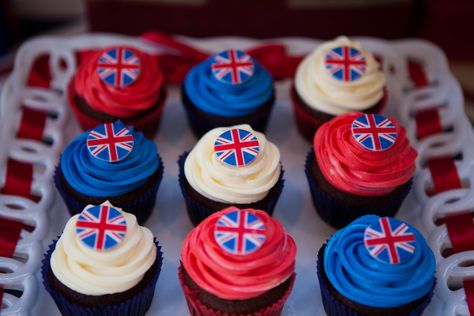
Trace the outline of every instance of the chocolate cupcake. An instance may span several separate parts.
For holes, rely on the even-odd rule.
[[[326,244],[322,246],[318,254],[317,271],[324,308],[328,316],[376,316],[380,315],[393,316],[420,316],[431,300],[435,284],[435,269],[436,265],[433,253],[420,233],[412,226],[396,219],[388,217],[380,217],[373,215],[367,215],[359,218],[344,228],[335,233]]]
[[[298,67],[296,73],[293,87],[291,92],[296,122],[300,133],[310,142],[315,132],[319,126],[337,116],[345,113],[357,111],[368,113],[381,113],[387,100],[387,91],[385,87],[385,77],[372,53],[364,49],[360,43],[351,40],[346,37],[339,37],[332,41],[321,44],[314,52],[305,57]]]
[[[247,54],[239,50],[230,49],[216,54],[192,68],[186,76],[182,88],[182,98],[191,128],[196,136],[200,137],[210,130],[219,127],[231,126],[245,123],[251,125],[253,129],[264,132],[274,103],[274,89],[273,80],[269,72],[262,67],[257,61]]]
[[[178,162],[180,170],[179,177],[179,182],[186,204],[189,217],[195,226],[210,214],[232,205],[241,208],[256,208],[264,210],[271,215],[283,188],[283,170],[280,160],[280,154],[278,148],[266,139],[264,135],[255,131],[248,125],[240,125],[227,128],[215,128],[204,135],[190,152],[185,152],[180,158]]]
[[[68,221],[60,238],[52,243],[44,258],[41,271],[44,285],[63,315],[145,315],[151,304],[162,263],[162,253],[150,230],[137,224],[136,217],[115,207],[107,201],[97,206],[89,205],[81,213],[74,216]]]
[[[322,219],[334,227],[339,228],[346,225],[358,217],[368,214],[374,214],[382,216],[392,216],[397,212],[410,189],[415,168],[416,151],[411,147],[404,128],[400,126],[394,118],[386,118],[377,114],[349,113],[337,117],[322,125],[315,134],[313,147],[308,154],[305,169],[315,207]]]
[[[159,60],[156,56],[152,56],[133,47],[118,46],[116,47],[107,47],[96,52],[87,57],[79,64],[77,72],[69,83],[68,92],[68,100],[83,130],[88,130],[104,122],[113,122],[120,119],[127,125],[132,125],[138,130],[143,132],[147,137],[152,138],[158,129],[166,95],[164,84],[164,76],[160,68]]]
[[[143,223],[149,216],[153,209],[157,192],[163,175],[163,165],[154,142],[145,138],[141,132],[134,132],[133,128],[124,126],[121,122],[101,124],[90,131],[84,132],[69,143],[62,154],[54,176],[55,184],[65,203],[72,215],[79,213],[89,204],[97,205],[107,200],[126,211],[135,215],[138,219],[139,223]]]
[[[183,242],[179,272],[179,278],[191,315],[262,315],[269,316],[280,315],[282,308],[292,289],[295,276],[294,270],[295,266],[296,246],[294,241],[285,231],[281,224],[263,211],[251,209],[239,209],[235,207],[229,207],[210,216],[190,232]]]

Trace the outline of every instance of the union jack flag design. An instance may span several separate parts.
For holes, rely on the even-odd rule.
[[[90,248],[97,251],[105,251],[115,247],[125,238],[127,227],[125,217],[115,208],[105,205],[97,205],[99,206],[94,206],[81,212],[76,223],[76,234],[81,243]]]
[[[134,145],[134,137],[130,130],[119,121],[112,123],[105,123],[96,127],[89,132],[87,139],[87,147],[91,155],[96,158],[109,162],[116,162],[122,160],[132,152]]]
[[[140,58],[132,51],[126,48],[116,47],[117,48],[112,48],[104,52],[99,58],[97,64],[97,73],[103,82],[115,88],[123,88],[130,85],[136,81],[140,73]]]
[[[364,74],[366,70],[366,60],[364,56],[360,50],[356,48],[348,46],[342,46],[331,49],[326,55],[324,61],[325,63],[325,68],[329,71],[333,78],[338,79],[336,80],[347,82],[356,80]]]
[[[216,242],[222,249],[232,254],[241,255],[247,255],[258,250],[264,244],[266,237],[266,228],[264,224],[258,216],[246,210],[241,210],[236,208],[224,214],[219,218],[215,225],[214,236]]]
[[[353,137],[360,145],[369,150],[374,151],[383,151],[388,149],[393,146],[397,139],[398,135],[397,128],[391,120],[383,116],[376,114],[363,114],[355,119],[352,124],[351,129]]]
[[[259,143],[257,137],[252,133],[243,129],[230,129],[220,134],[215,141],[214,148],[215,153],[218,159],[224,163],[234,167],[240,167],[248,165],[256,159],[260,151]]]
[[[229,84],[236,85],[245,82],[253,75],[255,66],[251,56],[239,50],[229,49],[231,50],[224,51],[214,55],[212,64],[211,65],[212,72],[217,79]]]
[[[366,248],[372,257],[384,263],[399,264],[404,262],[411,258],[415,251],[415,236],[410,227],[403,222],[393,218],[383,217],[376,222],[367,227],[364,234],[364,243]]]

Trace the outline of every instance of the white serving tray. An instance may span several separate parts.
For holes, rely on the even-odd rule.
[[[18,52],[14,71],[6,83],[2,94],[0,110],[0,180],[3,185],[7,154],[22,160],[41,163],[44,168],[35,168],[33,190],[40,191],[45,196],[40,205],[18,197],[0,196],[0,215],[12,217],[13,212],[4,206],[9,203],[19,203],[26,209],[13,216],[36,224],[37,228],[33,234],[24,234],[16,251],[31,255],[25,264],[0,257],[0,267],[14,264],[16,273],[0,276],[0,282],[18,285],[25,292],[19,300],[9,297],[9,307],[0,312],[1,316],[14,314],[29,315],[60,315],[52,300],[43,288],[38,270],[40,266],[41,254],[52,240],[60,233],[69,216],[64,204],[52,185],[51,179],[54,166],[65,144],[81,131],[70,112],[62,93],[76,66],[73,51],[116,44],[135,45],[151,53],[158,53],[163,49],[128,37],[102,34],[70,37],[46,37],[28,41]],[[413,40],[392,42],[369,38],[359,38],[365,47],[384,58],[383,68],[388,77],[389,102],[385,113],[396,116],[407,126],[410,137],[420,153],[414,188],[406,200],[397,216],[417,226],[430,241],[438,260],[438,284],[435,297],[424,315],[468,315],[463,289],[450,291],[447,282],[459,282],[465,276],[474,274],[473,268],[459,268],[460,263],[474,259],[474,252],[464,253],[444,259],[440,255],[440,249],[449,243],[445,227],[436,227],[432,222],[440,213],[455,212],[474,204],[474,195],[467,189],[448,192],[429,198],[424,193],[424,187],[431,185],[429,171],[420,164],[428,157],[463,151],[464,159],[458,166],[463,179],[474,178],[472,147],[462,145],[474,143],[474,135],[462,110],[463,100],[460,88],[449,71],[444,54],[436,47],[426,42]],[[310,146],[298,133],[294,123],[289,93],[290,81],[277,82],[277,99],[266,136],[280,148],[285,174],[285,187],[273,215],[281,221],[296,241],[298,248],[296,271],[297,277],[293,291],[286,304],[282,315],[325,315],[321,301],[316,273],[316,255],[319,248],[334,231],[320,219],[314,210],[304,172],[304,161]],[[171,87],[158,135],[155,139],[165,166],[164,178],[160,187],[154,212],[145,225],[152,230],[163,247],[164,262],[149,315],[189,315],[177,278],[181,243],[192,227],[186,213],[177,178],[178,173],[177,160],[179,155],[193,146],[196,140],[189,129],[181,104],[178,87]],[[49,109],[57,114],[58,119],[46,121],[45,135],[54,140],[50,148],[33,141],[21,141],[12,139],[20,118],[20,104],[41,109]],[[416,142],[412,109],[443,104],[442,117],[443,126],[454,125],[453,135],[428,137],[421,142]],[[43,53],[52,54],[52,90],[25,88],[26,76],[35,57]],[[224,37],[202,40],[184,39],[203,50],[216,51],[231,47],[246,49],[261,43],[254,40]],[[414,90],[408,79],[407,56],[417,59],[426,65],[429,78],[439,84],[422,90]],[[291,53],[301,54],[311,52],[321,41],[298,38],[283,38],[275,41],[288,45]],[[452,196],[460,198],[462,204],[445,206]],[[59,67],[61,61],[65,62],[66,68]]]

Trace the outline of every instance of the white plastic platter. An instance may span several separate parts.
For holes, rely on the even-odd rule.
[[[84,35],[70,38],[51,37],[36,39],[25,44],[18,53],[15,70],[5,85],[1,100],[0,115],[1,121],[0,180],[5,176],[5,151],[30,161],[42,161],[46,168],[41,176],[34,177],[33,190],[41,190],[46,198],[39,206],[18,199],[31,211],[31,219],[41,228],[35,237],[19,243],[25,243],[23,251],[37,254],[27,267],[20,264],[23,272],[10,278],[10,282],[21,282],[25,290],[23,296],[1,312],[1,316],[14,314],[29,315],[60,315],[52,300],[43,288],[39,274],[41,246],[43,251],[60,232],[70,216],[51,183],[52,170],[62,149],[80,130],[61,93],[24,87],[24,79],[33,59],[45,51],[52,55],[53,88],[62,91],[76,67],[72,52],[77,50],[124,43],[138,46],[150,52],[159,52],[160,48],[126,37],[107,35]],[[424,193],[424,187],[429,186],[429,172],[421,167],[423,160],[444,150],[451,154],[462,148],[451,148],[466,138],[472,143],[474,136],[462,111],[463,101],[459,86],[450,73],[443,53],[433,45],[420,41],[389,42],[370,38],[359,38],[365,47],[384,58],[383,68],[388,77],[389,103],[385,113],[398,117],[408,128],[409,134],[420,153],[415,186],[396,216],[417,226],[430,241],[441,264],[445,264],[437,247],[448,243],[445,229],[436,227],[432,222],[439,210]],[[273,214],[295,239],[298,247],[296,270],[297,276],[293,291],[284,308],[283,315],[324,315],[315,268],[317,250],[335,231],[320,219],[314,210],[304,172],[304,160],[310,145],[298,134],[294,121],[289,93],[290,81],[277,82],[277,99],[266,136],[280,148],[285,174],[285,187]],[[180,100],[179,87],[171,87],[164,113],[161,128],[155,140],[164,161],[165,171],[153,214],[146,224],[154,233],[163,248],[164,262],[149,315],[189,315],[177,277],[182,240],[193,227],[187,216],[177,179],[178,171],[176,160],[182,152],[191,148],[196,141],[190,130]],[[45,133],[55,140],[52,148],[47,150],[31,142],[19,144],[17,140],[12,140],[11,131],[19,120],[18,110],[21,102],[25,103],[30,107],[53,109],[58,115],[58,120],[47,122]],[[446,150],[442,145],[432,150],[429,144],[443,141],[430,138],[420,143],[413,138],[415,129],[410,110],[416,105],[419,109],[430,104],[447,104],[442,113],[443,126],[455,122],[457,135]],[[438,273],[438,287],[434,298],[424,315],[468,315],[462,288],[455,293],[448,289],[449,267]],[[415,57],[428,67],[428,76],[440,83],[420,97],[411,87],[406,68],[407,56]],[[257,41],[239,38],[215,38],[202,40],[184,39],[203,50],[216,51],[231,47],[245,49],[258,45]],[[289,46],[291,53],[299,54],[311,52],[321,41],[304,39],[286,38],[276,40]],[[474,160],[471,155],[463,150],[465,163],[460,167],[463,175],[467,175]],[[454,267],[458,281],[474,272],[466,268],[460,272]],[[6,197],[0,196],[0,215],[9,213],[3,207]],[[24,144],[35,149],[35,154],[29,154],[21,149]],[[462,255],[463,260],[474,258],[474,254]],[[59,67],[59,60],[66,61],[66,68]],[[469,195],[465,189],[458,197]],[[6,262],[0,257],[0,267]]]

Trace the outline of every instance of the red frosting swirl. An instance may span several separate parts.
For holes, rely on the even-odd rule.
[[[104,113],[120,118],[129,118],[152,107],[159,99],[164,77],[159,65],[158,58],[145,53],[131,47],[123,47],[135,53],[140,58],[140,72],[137,79],[131,84],[123,88],[118,87],[114,87],[103,82],[97,72],[97,62],[100,56],[105,52],[116,47],[107,47],[93,54],[82,62],[74,78],[74,87],[77,94],[87,102],[90,107],[99,112]]]
[[[182,263],[185,270],[196,284],[206,291],[223,299],[231,299],[242,300],[256,297],[286,281],[293,274],[295,266],[296,246],[291,236],[287,235],[281,224],[263,211],[251,209],[245,210],[258,216],[266,228],[266,237],[264,243],[254,252],[244,255],[236,255],[223,250],[214,239],[214,230],[217,220],[225,213],[235,211],[236,207],[229,207],[208,217],[189,233],[183,243],[182,252]]]
[[[363,114],[356,112],[338,116],[320,127],[314,136],[314,146],[317,162],[322,173],[327,181],[340,190],[348,193],[365,196],[378,196],[388,194],[397,187],[409,181],[415,170],[415,161],[417,153],[410,145],[405,128],[401,127],[394,118],[390,118],[396,127],[398,134],[397,140],[391,147],[384,151],[370,151],[359,144],[352,135],[351,126],[354,119]]]

